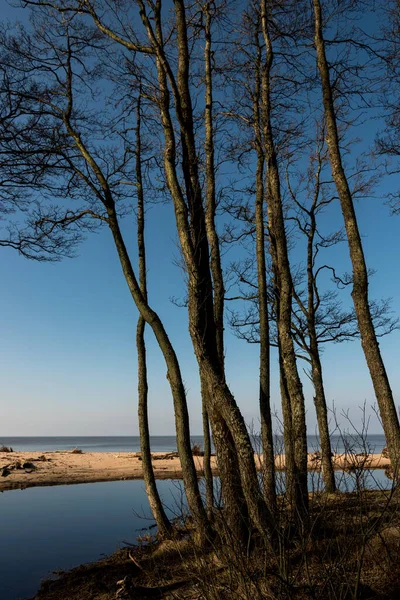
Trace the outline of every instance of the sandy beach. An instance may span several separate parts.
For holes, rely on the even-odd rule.
[[[24,452],[0,453],[0,491],[37,486],[59,485],[119,480],[139,479],[143,477],[142,463],[140,453],[90,452],[80,454],[69,451],[56,451],[52,452]],[[384,469],[390,466],[390,460],[379,454],[371,454],[367,456],[361,454],[357,455],[334,455],[334,464],[336,469],[350,469],[359,468]],[[159,479],[181,478],[182,473],[179,457],[174,453],[166,453],[158,452],[152,454],[155,476]],[[320,459],[315,453],[309,455],[309,470],[320,469]],[[285,469],[285,457],[279,454],[276,458],[276,466],[280,471]],[[203,469],[203,458],[194,456],[196,467],[200,477]],[[216,457],[212,456],[211,463],[214,475],[218,475]],[[258,469],[261,465],[260,456],[255,456]]]

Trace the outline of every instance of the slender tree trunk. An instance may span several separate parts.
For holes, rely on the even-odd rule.
[[[310,227],[308,232],[307,247],[307,279],[308,295],[307,318],[307,325],[309,337],[309,346],[311,361],[311,377],[315,392],[314,402],[316,411],[320,440],[321,450],[321,460],[322,472],[325,489],[328,493],[334,493],[336,489],[334,470],[332,462],[332,457],[327,408],[318,341],[316,327],[316,300],[315,296],[316,282],[314,271],[314,242],[317,229],[315,212],[319,193],[319,187],[320,167],[318,171],[317,189],[310,213]]]
[[[307,442],[304,398],[301,381],[298,372],[291,328],[292,312],[292,297],[293,287],[288,254],[280,185],[280,179],[271,121],[270,76],[273,58],[273,52],[269,32],[266,0],[261,0],[261,20],[266,52],[266,57],[262,80],[262,96],[264,141],[267,164],[268,216],[270,237],[272,250],[271,255],[274,269],[275,287],[279,296],[277,304],[277,322],[280,354],[287,394],[290,404],[292,424],[292,433],[294,441],[295,479],[296,496],[297,500],[296,510],[301,520],[308,512],[307,457]]]
[[[160,91],[159,105],[165,140],[164,151],[164,161],[167,184],[174,204],[178,235],[188,274],[188,298],[189,330],[199,367],[201,381],[207,388],[207,409],[212,421],[217,414],[224,420],[233,439],[239,465],[241,483],[251,520],[262,533],[269,536],[274,528],[274,522],[263,498],[257,476],[253,450],[244,420],[226,383],[223,367],[219,359],[215,326],[212,287],[209,259],[209,251],[194,132],[193,111],[189,86],[189,75],[190,55],[188,47],[185,7],[182,0],[174,0],[176,23],[177,47],[178,56],[176,80],[163,50],[160,3],[155,6],[155,33],[143,7],[141,15],[149,36],[155,47]],[[174,128],[170,112],[170,97],[167,81],[167,76],[173,92],[176,113],[179,124],[182,149],[182,170],[184,175],[185,195],[182,190],[175,162],[177,157]],[[217,440],[213,438],[218,452]]]
[[[332,462],[332,454],[329,429],[328,424],[328,417],[325,393],[322,372],[322,367],[319,355],[318,347],[311,341],[311,376],[315,392],[314,402],[316,410],[317,420],[320,439],[321,453],[321,462],[322,474],[326,492],[330,493],[334,493],[336,489],[334,470]]]
[[[140,315],[138,320],[136,338],[138,358],[138,415],[142,460],[144,480],[150,507],[158,527],[159,533],[165,537],[171,532],[171,525],[165,513],[157,488],[151,458],[149,425],[148,418],[148,392],[146,350],[144,337],[145,327],[145,319]],[[141,157],[141,130],[140,95],[138,99],[135,155],[136,163],[137,207],[137,230],[139,265],[139,283],[143,298],[147,301],[146,260],[144,231],[145,227],[144,204]]]
[[[150,507],[158,528],[158,530],[162,537],[167,537],[171,532],[171,525],[166,515],[160,498],[158,492],[151,459],[149,427],[147,405],[148,388],[147,381],[146,352],[144,338],[145,320],[140,316],[138,320],[136,338],[138,357],[138,414],[140,438],[141,451],[143,470],[143,476]]]
[[[216,348],[221,371],[224,372],[224,300],[225,294],[223,273],[221,261],[219,240],[215,225],[216,209],[216,193],[214,143],[213,108],[212,46],[212,26],[211,3],[207,2],[204,8],[205,14],[205,48],[204,52],[205,66],[205,152],[206,196],[205,223],[210,255],[210,265],[213,287],[213,308],[215,328]],[[216,445],[224,505],[224,509],[227,516],[227,522],[233,533],[244,541],[244,537],[248,532],[248,526],[244,527],[247,514],[243,492],[241,488],[240,477],[236,452],[232,437],[226,424],[220,415],[214,414],[213,419],[215,423],[214,429],[217,436]]]
[[[205,391],[202,390],[202,411],[203,429],[204,445],[203,466],[206,489],[206,507],[209,518],[211,518],[213,511],[214,502],[213,479],[211,464],[211,441],[209,417],[207,410],[207,404],[205,398]]]
[[[296,488],[295,484],[296,476],[294,441],[292,422],[292,414],[290,400],[287,388],[282,360],[281,356],[279,351],[280,380],[280,384],[283,424],[283,435],[285,455],[285,493],[286,499],[292,513],[294,513],[297,504],[296,497]]]
[[[269,326],[267,291],[265,264],[264,229],[264,197],[256,198],[256,246],[258,282],[260,332],[260,378],[259,401],[261,421],[261,431],[263,455],[264,492],[268,503],[272,511],[276,511],[276,496],[275,465],[270,397],[270,359]]]
[[[167,366],[167,378],[170,384],[174,405],[175,420],[178,450],[181,462],[184,485],[189,508],[199,533],[204,540],[209,532],[209,522],[204,508],[199,490],[196,471],[191,449],[189,422],[185,391],[178,360],[175,352],[161,320],[155,311],[151,309],[146,299],[143,295],[133,269],[119,224],[112,192],[100,167],[79,134],[74,128],[70,120],[70,115],[67,111],[64,116],[64,122],[68,133],[74,141],[79,151],[98,181],[103,193],[102,201],[107,212],[107,222],[112,234],[124,276],[134,301],[142,317],[152,329],[162,352]]]
[[[259,35],[257,30],[256,36],[257,52],[255,76],[254,102],[253,103],[255,143],[257,155],[256,180],[255,214],[256,228],[256,248],[260,334],[260,378],[259,401],[261,424],[261,434],[263,454],[263,474],[264,494],[272,512],[276,512],[276,495],[275,464],[270,397],[270,341],[265,252],[264,201],[265,197],[264,186],[264,168],[265,160],[262,143],[260,105],[261,97],[261,50],[259,42]]]
[[[192,454],[191,447],[189,421],[185,392],[177,356],[161,321],[156,312],[151,309],[140,291],[119,226],[117,216],[113,207],[108,207],[109,226],[112,232],[123,272],[132,296],[141,315],[153,331],[164,357],[167,367],[167,376],[171,389],[173,398],[178,451],[182,468],[182,473],[188,505],[193,519],[197,526],[199,533],[206,537],[209,532],[209,524],[199,490],[196,471]]]
[[[323,32],[321,4],[319,0],[313,0],[315,24],[315,43],[318,67],[320,74],[327,131],[327,141],[333,177],[337,189],[345,224],[353,272],[353,286],[352,295],[358,322],[363,350],[370,373],[378,404],[389,451],[393,467],[397,470],[400,460],[400,427],[392,392],[383,360],[381,354],[370,312],[368,294],[368,274],[353,201],[348,182],[343,166],[340,148],[335,109],[330,78],[329,66],[327,62]]]

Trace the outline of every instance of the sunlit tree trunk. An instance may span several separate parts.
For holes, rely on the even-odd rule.
[[[352,196],[344,169],[341,154],[337,124],[337,120],[330,78],[330,71],[326,56],[325,42],[323,32],[322,13],[320,0],[313,0],[315,24],[315,43],[318,67],[321,81],[323,101],[327,130],[327,141],[333,178],[336,186],[344,219],[353,271],[353,285],[352,296],[357,317],[362,346],[370,373],[376,396],[392,463],[397,469],[400,459],[400,434],[399,421],[389,381],[378,343],[370,311],[368,293],[368,274]]]
[[[315,290],[316,282],[314,274],[314,239],[316,231],[316,223],[315,214],[312,209],[310,212],[311,221],[308,233],[307,246],[307,281],[308,295],[307,318],[307,325],[309,336],[309,346],[311,362],[311,377],[315,392],[314,401],[316,412],[320,440],[321,454],[321,465],[323,478],[325,489],[328,493],[332,493],[336,491],[335,477],[332,461],[331,443],[330,438],[327,407],[320,355],[317,336],[316,325],[315,302]]]
[[[253,110],[255,144],[257,156],[256,177],[255,215],[256,229],[256,251],[259,313],[260,327],[260,380],[259,399],[261,426],[261,433],[263,457],[263,474],[264,492],[268,503],[272,511],[276,512],[276,494],[275,465],[270,397],[270,341],[266,269],[265,248],[264,203],[265,199],[264,180],[265,176],[264,169],[265,160],[262,137],[260,108],[261,96],[261,51],[258,30],[255,37],[257,52],[255,71],[255,82]]]
[[[241,483],[251,521],[263,534],[270,535],[275,526],[260,489],[254,459],[254,453],[244,420],[226,383],[223,366],[219,359],[215,323],[208,243],[195,140],[192,103],[189,85],[189,74],[190,56],[188,48],[187,29],[184,3],[180,0],[174,1],[177,44],[177,75],[175,79],[163,50],[160,3],[155,6],[155,19],[156,35],[143,7],[141,15],[150,39],[155,44],[160,94],[159,105],[165,140],[164,153],[164,163],[167,182],[174,204],[177,228],[188,275],[188,296],[189,330],[199,367],[201,381],[207,388],[207,409],[211,419],[217,414],[223,419],[232,437],[239,467]],[[174,129],[170,113],[170,97],[167,78],[172,88],[176,113],[178,118],[182,150],[182,167],[185,189],[183,195],[176,167],[176,149]],[[214,435],[214,441],[218,452],[217,441]]]
[[[140,315],[138,320],[136,338],[138,361],[138,417],[144,482],[151,510],[156,522],[160,534],[165,537],[171,532],[171,525],[165,513],[157,488],[152,463],[150,445],[150,437],[148,417],[148,388],[146,354],[146,349],[144,336],[145,328],[145,319]],[[144,234],[145,226],[144,192],[143,193],[141,142],[141,119],[140,96],[139,94],[137,112],[136,139],[135,157],[136,161],[137,214],[137,231],[139,266],[139,284],[143,297],[147,302],[146,254],[145,249],[145,238]]]
[[[267,194],[270,241],[275,283],[275,289],[278,295],[277,302],[277,318],[278,342],[287,396],[290,405],[295,471],[294,483],[296,498],[296,512],[302,518],[308,514],[307,460],[307,442],[304,398],[301,381],[298,372],[291,328],[292,312],[292,299],[293,287],[289,261],[280,187],[280,179],[271,121],[271,100],[270,83],[273,58],[273,51],[269,31],[267,1],[261,0],[261,20],[266,54],[262,78],[262,116],[265,152],[267,167]]]
[[[212,51],[212,3],[207,2],[204,8],[205,16],[205,48],[204,52],[205,66],[205,166],[206,184],[205,195],[206,199],[205,216],[205,225],[207,234],[210,256],[210,265],[213,287],[213,301],[216,345],[221,371],[224,372],[224,297],[225,293],[220,251],[220,245],[215,223],[216,211],[216,192],[214,147],[213,102]],[[231,434],[225,422],[215,410],[213,416],[215,438],[218,460],[218,465],[221,475],[222,496],[227,517],[227,523],[232,531],[240,538],[247,535],[248,526],[245,526],[247,518],[246,504],[244,499],[235,447]],[[205,394],[209,393],[205,384]]]

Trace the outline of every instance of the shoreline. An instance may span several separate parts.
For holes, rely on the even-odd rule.
[[[75,453],[71,451],[49,451],[45,452],[20,452],[0,453],[0,492],[31,487],[79,484],[109,481],[143,479],[143,473],[140,453],[120,452],[89,452]],[[335,454],[333,458],[335,470],[353,471],[357,469],[386,469],[390,467],[390,459],[380,454],[363,455]],[[181,464],[176,452],[153,452],[153,467],[156,479],[182,479]],[[310,453],[308,457],[308,471],[320,471],[320,459],[317,453]],[[276,455],[275,464],[278,471],[285,471],[285,455]],[[203,457],[193,456],[199,477],[203,476]],[[216,457],[212,455],[211,464],[213,475],[218,476]],[[261,456],[255,455],[257,469],[261,470]]]

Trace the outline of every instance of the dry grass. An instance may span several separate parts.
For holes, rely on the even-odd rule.
[[[380,491],[364,491],[336,495],[316,494],[312,497],[310,523],[301,531],[282,509],[277,539],[273,547],[253,531],[249,532],[249,544],[237,544],[225,527],[222,510],[215,513],[215,523],[222,535],[209,542],[207,548],[196,546],[191,537],[190,527],[179,527],[175,539],[162,541],[149,537],[146,543],[129,550],[124,550],[101,562],[79,568],[67,573],[58,581],[44,584],[35,600],[114,600],[118,598],[138,598],[155,597],[167,599],[218,600],[363,600],[400,598],[400,494]],[[128,595],[118,595],[126,584]]]
[[[204,452],[199,444],[196,444],[192,445],[192,455],[195,456],[203,457],[204,456]]]

